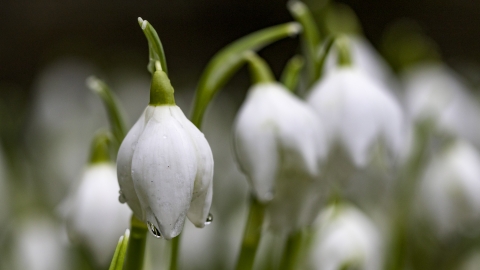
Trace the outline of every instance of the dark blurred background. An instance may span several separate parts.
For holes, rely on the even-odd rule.
[[[292,20],[286,8],[286,1],[265,0],[261,1],[237,1],[215,0],[189,1],[183,0],[169,1],[85,0],[81,1],[1,0],[0,5],[0,77],[2,110],[7,117],[2,119],[3,129],[15,133],[21,131],[21,124],[28,113],[28,105],[32,99],[32,85],[38,72],[49,63],[60,57],[73,56],[84,58],[107,70],[121,64],[146,72],[148,54],[146,41],[137,23],[138,16],[150,21],[161,37],[167,57],[171,78],[175,87],[195,84],[209,59],[224,46],[238,38],[258,29]],[[404,1],[352,0],[338,2],[349,4],[357,14],[366,37],[378,48],[384,32],[388,25],[402,18],[412,18],[427,35],[437,42],[444,59],[453,62],[457,61],[476,62],[480,59],[480,39],[477,35],[480,31],[480,2],[469,0],[434,0]],[[298,48],[298,39],[282,40],[262,53],[278,75],[286,61]],[[315,13],[324,7],[323,1],[308,0],[308,4]],[[3,138],[18,137],[13,134],[4,134]],[[236,77],[239,83],[249,83]]]

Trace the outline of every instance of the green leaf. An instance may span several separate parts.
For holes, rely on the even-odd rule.
[[[111,130],[115,140],[115,147],[117,151],[127,132],[125,122],[120,103],[116,96],[104,82],[97,78],[92,76],[87,79],[87,86],[95,93],[100,97],[104,104],[106,108],[109,121],[110,122]]]
[[[299,55],[296,55],[289,60],[283,71],[281,76],[281,80],[280,80],[283,85],[293,92],[294,92],[298,84],[300,73],[303,67],[305,62],[303,57]]]
[[[195,97],[191,120],[196,126],[200,128],[203,116],[209,103],[215,95],[227,82],[233,75],[245,62],[244,53],[250,50],[258,50],[280,39],[297,34],[302,30],[298,23],[291,22],[261,30],[248,35],[236,41],[224,48],[215,55],[208,64],[200,79],[197,89]]]
[[[320,33],[314,19],[312,14],[308,8],[305,4],[299,1],[288,1],[288,8],[291,14],[302,26],[304,30],[302,34],[302,39],[306,56],[306,63],[308,74],[308,86],[312,85],[319,77],[320,72],[320,68],[318,64],[318,59],[316,53],[318,49],[321,39]]]
[[[143,19],[139,17],[138,22],[144,33],[147,39],[149,47],[149,62],[147,68],[149,72],[153,74],[155,70],[155,62],[158,61],[161,63],[162,70],[168,75],[168,70],[167,66],[166,59],[163,47],[159,37],[156,31],[153,27],[148,21]]]
[[[130,231],[127,229],[124,235],[120,237],[119,241],[116,247],[113,258],[110,265],[109,270],[122,270],[123,268],[123,264],[125,256],[127,249],[129,239]]]

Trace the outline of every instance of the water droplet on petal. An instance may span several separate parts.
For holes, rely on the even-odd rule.
[[[213,221],[213,216],[210,212],[205,222],[205,225],[208,225],[212,223]]]
[[[163,138],[164,139],[166,139],[168,137],[164,135]]]
[[[120,203],[124,204],[126,201],[125,195],[124,195],[122,191],[120,189],[119,193],[119,197],[118,199]]]
[[[163,238],[163,237],[160,232],[152,223],[147,221],[147,225],[150,231],[155,238]]]

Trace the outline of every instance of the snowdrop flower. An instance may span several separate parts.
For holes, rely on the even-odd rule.
[[[411,68],[403,74],[402,79],[406,93],[405,97],[408,114],[412,121],[433,120],[437,127],[441,130],[456,135],[480,145],[480,127],[477,120],[480,119],[480,107],[466,86],[454,72],[444,65],[434,64],[422,64]]]
[[[234,144],[238,163],[250,182],[255,196],[262,203],[271,202],[267,212],[270,216],[270,225],[288,230],[302,226],[312,222],[318,211],[323,194],[319,177],[319,165],[327,150],[320,122],[315,113],[308,105],[292,94],[283,86],[273,81],[273,76],[269,75],[266,79],[253,85],[249,91],[248,95],[237,116],[234,128]],[[261,58],[255,55],[248,59],[253,62],[252,66],[260,64],[265,69],[264,73],[270,74],[268,67]]]
[[[105,266],[109,264],[120,235],[129,227],[131,212],[128,206],[118,203],[118,196],[119,185],[118,184],[115,164],[111,163],[109,156],[108,142],[108,138],[105,133],[100,133],[95,137],[92,149],[92,155],[90,163],[85,170],[81,181],[69,203],[71,208],[68,214],[68,218],[67,227],[69,235],[73,242],[77,242],[86,246],[99,266]]]
[[[313,86],[310,94],[307,98],[307,102],[314,108],[325,128],[326,135],[330,145],[338,143],[346,150],[357,167],[363,167],[367,165],[371,157],[370,149],[379,139],[383,139],[391,153],[398,155],[403,141],[403,117],[401,108],[394,96],[373,80],[350,62],[343,65],[327,74],[324,79],[319,81]]]
[[[62,236],[62,229],[50,219],[45,216],[35,214],[28,217],[15,227],[13,243],[12,247],[13,269],[44,270],[58,270],[71,269],[68,263],[68,258],[67,245]]]
[[[439,235],[447,235],[458,230],[471,223],[480,221],[480,186],[480,155],[476,149],[465,141],[459,140],[454,142],[437,157],[433,159],[426,169],[424,176],[420,184],[420,201],[422,204],[421,216],[428,216],[431,220]]]
[[[153,76],[151,88],[150,103],[125,138],[118,153],[117,164],[118,179],[121,190],[121,199],[126,201],[137,217],[146,222],[154,236],[170,239],[178,235],[182,230],[186,216],[198,227],[203,227],[210,222],[212,218],[209,214],[212,196],[213,160],[210,147],[203,134],[188,120],[179,107],[175,105],[172,86],[166,74],[157,68]]]
[[[311,269],[333,270],[340,269],[351,269],[346,267],[352,267],[356,269],[376,270],[382,268],[382,251],[381,238],[379,230],[371,220],[361,212],[352,206],[342,205],[338,206],[331,206],[324,210],[316,221],[318,229],[312,243],[309,262]]]

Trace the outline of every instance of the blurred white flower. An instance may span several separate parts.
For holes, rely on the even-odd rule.
[[[379,230],[373,222],[366,216],[362,212],[351,206],[343,205],[331,206],[322,211],[316,222],[318,230],[313,240],[309,258],[309,262],[311,269],[333,270],[351,268],[343,268],[348,266],[357,269],[374,270],[382,268],[382,258],[383,254],[382,250],[381,237]]]
[[[327,74],[324,79],[315,84],[306,100],[316,111],[324,127],[330,146],[338,142],[347,152],[357,167],[365,167],[371,159],[371,150],[373,145],[382,139],[392,155],[399,155],[404,137],[404,121],[400,105],[391,94],[357,68],[353,67],[341,67]]]
[[[393,72],[388,64],[370,43],[367,39],[359,35],[348,35],[351,51],[352,65],[359,70],[361,70],[372,79],[379,83],[381,83],[383,87],[389,88],[396,88],[398,82],[393,74]],[[325,68],[326,73],[333,72],[337,69],[337,55],[336,48],[333,46],[332,51],[328,56]]]
[[[119,187],[116,174],[116,168],[114,164],[107,162],[90,164],[86,169],[79,185],[72,199],[67,225],[68,232],[72,241],[80,243],[86,246],[91,253],[98,265],[105,266],[109,264],[118,241],[118,237],[129,227],[131,212],[127,205],[121,204],[118,200],[118,193]]]
[[[212,199],[213,158],[210,147],[204,136],[185,116],[180,108],[173,103],[173,90],[165,73],[161,71],[156,71],[152,83],[152,87],[166,87],[168,91],[161,94],[170,95],[172,104],[155,105],[149,105],[129,132],[123,142],[118,153],[117,164],[118,179],[123,197],[138,218],[146,222],[152,233],[159,237],[170,239],[178,235],[182,230],[186,215],[198,227],[203,227],[209,218],[209,211]]]
[[[255,85],[249,90],[247,98],[238,113],[234,129],[234,143],[238,163],[252,185],[253,192],[257,199],[263,203],[271,201],[269,207],[270,225],[286,231],[311,223],[318,212],[325,191],[319,178],[319,167],[321,159],[325,156],[327,149],[319,119],[308,105],[292,94],[282,85],[275,83],[260,83]]]
[[[473,142],[480,147],[480,125],[478,125],[478,119],[480,119],[480,106],[470,92],[468,88],[456,74],[446,66],[438,64],[423,64],[412,67],[403,74],[402,79],[405,89],[406,106],[408,114],[412,121],[433,120],[439,129],[456,135]]]
[[[476,225],[480,218],[480,155],[474,147],[465,141],[458,140],[449,145],[436,157],[431,161],[427,168],[420,184],[420,189],[421,215],[423,217],[429,217],[440,235],[447,235],[453,232],[457,232],[469,225]]]
[[[60,270],[71,269],[68,264],[68,259],[67,244],[65,240],[62,236],[62,231],[60,227],[47,217],[36,215],[32,215],[15,226],[15,231],[13,237],[12,256],[14,269],[43,270]]]

